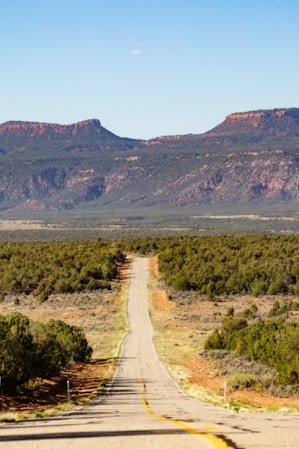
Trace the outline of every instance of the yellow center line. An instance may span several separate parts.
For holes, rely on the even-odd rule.
[[[142,399],[145,409],[147,415],[161,421],[168,421],[180,427],[187,432],[208,440],[212,445],[216,449],[232,449],[232,446],[229,446],[224,440],[217,436],[206,432],[200,431],[196,428],[192,427],[181,421],[173,419],[166,418],[155,413],[151,411],[149,404],[147,400],[146,395],[144,383],[142,379],[140,379],[140,390]],[[212,425],[209,429],[215,429]],[[210,426],[205,426],[208,428]]]

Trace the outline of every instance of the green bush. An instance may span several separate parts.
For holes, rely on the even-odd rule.
[[[2,380],[2,387],[9,392],[13,392],[26,383],[33,375],[34,366],[33,363],[33,357],[35,349],[33,342],[33,338],[30,327],[30,322],[28,318],[17,312],[14,312],[6,316],[0,316],[0,352],[1,356],[0,365],[0,372]]]
[[[14,393],[23,389],[37,377],[47,377],[59,373],[64,368],[74,361],[86,361],[91,357],[92,351],[81,329],[77,327],[69,325],[60,320],[51,320],[46,323],[32,323],[28,318],[17,312],[14,312],[6,316],[0,316],[0,351],[1,355],[0,368],[0,373],[2,380],[2,387],[6,391]]]
[[[229,376],[227,382],[230,387],[236,390],[241,389],[252,388],[258,384],[258,382],[257,378],[254,374],[248,373],[236,373]]]
[[[261,320],[250,325],[243,319],[238,319],[230,317],[226,317],[223,321],[220,329],[215,329],[205,342],[205,349],[209,350],[214,349],[223,349],[232,351],[236,354],[245,356],[247,360],[254,360],[273,368],[278,372],[277,383],[286,385],[299,383],[299,324],[295,322],[288,322],[283,319],[265,321]]]

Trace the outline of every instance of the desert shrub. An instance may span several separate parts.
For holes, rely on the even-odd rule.
[[[242,318],[246,320],[249,319],[251,319],[253,317],[253,313],[251,309],[248,308],[244,310],[242,314]]]
[[[254,281],[252,287],[251,294],[256,297],[266,294],[268,290],[268,284],[266,281],[259,279],[254,279]]]
[[[236,373],[229,376],[227,381],[229,386],[234,389],[237,389],[252,388],[259,383],[258,382],[257,378],[254,374],[248,373]]]
[[[276,375],[270,374],[259,375],[254,373],[248,372],[244,372],[240,373],[238,372],[228,376],[227,382],[230,387],[235,390],[242,389],[253,389],[257,391],[261,391],[268,390],[268,392],[274,383],[275,383]]]
[[[33,374],[33,360],[34,348],[33,339],[30,328],[30,322],[28,318],[17,312],[14,312],[6,316],[0,316],[0,352],[1,356],[0,365],[0,372],[2,380],[2,387],[8,391],[13,392],[26,383],[30,379]]]
[[[299,327],[298,323],[292,322],[288,322],[282,319],[265,321],[261,320],[250,325],[245,320],[226,317],[222,322],[221,329],[215,329],[205,342],[205,349],[209,350],[214,349],[223,349],[232,351],[237,355],[242,355],[248,360],[254,360],[273,368],[278,372],[277,383],[285,384],[294,384],[299,383]]]
[[[277,300],[275,300],[272,307],[269,311],[268,313],[268,317],[270,318],[285,314],[292,310],[294,311],[298,310],[299,306],[298,302],[292,301],[286,301],[282,302],[282,303]]]
[[[269,390],[275,383],[277,376],[276,370],[258,362],[252,360],[248,360],[243,356],[238,356],[231,351],[223,350],[210,350],[208,354],[209,359],[214,361],[216,367],[219,374],[227,377],[229,386],[234,389],[243,388],[252,388],[258,390]]]
[[[204,346],[205,350],[216,349],[224,349],[225,347],[225,342],[221,332],[216,327],[210,335],[208,339],[206,341]]]
[[[280,385],[282,384],[276,385],[278,384],[272,383],[269,389],[269,393],[274,396],[283,397],[291,397],[299,395],[299,384],[291,385]]]
[[[233,317],[235,312],[234,307],[232,306],[228,308],[226,312],[226,316],[229,317]]]
[[[71,362],[84,361],[90,358],[92,351],[81,329],[77,327],[69,325],[60,320],[51,320],[45,323],[34,323],[33,330],[35,349],[35,356],[38,361],[36,375],[40,377],[47,377],[59,373],[61,369],[65,367]]]
[[[14,312],[6,316],[0,316],[0,351],[1,355],[0,366],[0,373],[2,381],[2,388],[6,391],[13,393],[20,391],[26,387],[30,381],[32,381],[37,377],[45,377],[59,373],[61,369],[65,367],[70,363],[74,361],[84,361],[90,358],[92,351],[81,329],[77,327],[69,325],[59,320],[51,320],[46,323],[33,323],[25,316],[18,312]]]

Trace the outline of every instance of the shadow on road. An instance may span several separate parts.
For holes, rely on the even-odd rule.
[[[1,435],[1,442],[16,441],[46,440],[61,439],[93,438],[108,437],[140,436],[151,435],[168,435],[183,434],[185,433],[182,429],[170,428],[168,429],[153,429],[135,430],[107,431],[67,432],[61,433],[57,432],[53,433],[29,434],[25,435]]]

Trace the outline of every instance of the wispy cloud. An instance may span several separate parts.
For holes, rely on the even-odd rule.
[[[141,49],[133,49],[135,50],[131,50],[130,53],[131,55],[136,56],[140,54],[141,53]]]

